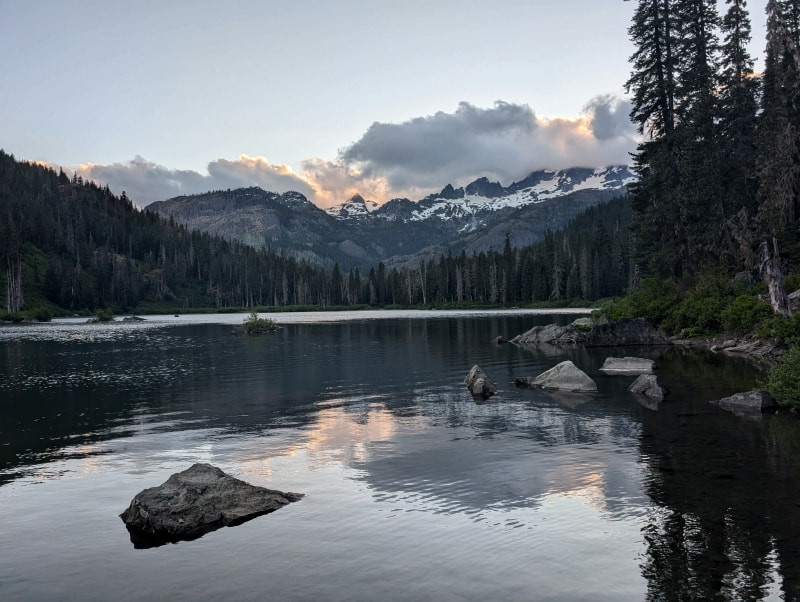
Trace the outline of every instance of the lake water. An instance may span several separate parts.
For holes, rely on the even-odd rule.
[[[280,599],[285,600],[794,600],[800,598],[800,428],[790,413],[757,419],[737,417],[708,404],[708,400],[753,387],[758,375],[745,363],[695,350],[671,349],[658,358],[658,374],[671,393],[661,406],[641,404],[625,390],[633,378],[603,375],[598,369],[607,355],[630,355],[630,350],[558,348],[531,350],[489,344],[496,335],[514,336],[537,324],[571,321],[575,316],[520,312],[424,312],[275,314],[283,329],[263,337],[232,336],[231,325],[241,325],[244,315],[147,318],[147,322],[85,325],[76,320],[0,328],[0,600]],[[196,540],[147,549],[135,549],[119,516],[139,490],[159,484],[195,462],[209,462],[252,484],[307,494],[301,501],[236,527],[219,529]],[[533,376],[569,358],[598,382],[599,395],[563,399],[513,386],[515,376]],[[477,362],[500,387],[499,394],[479,405],[461,382]]]

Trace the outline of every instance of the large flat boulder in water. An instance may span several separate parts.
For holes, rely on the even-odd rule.
[[[597,321],[586,338],[585,346],[661,346],[672,344],[663,334],[653,327],[644,318],[626,319],[616,321],[604,318]]]
[[[282,492],[252,485],[228,475],[218,468],[208,464],[197,463],[184,471],[174,474],[160,486],[143,490],[134,497],[129,506],[120,516],[128,528],[135,547],[151,547],[170,542],[193,539],[224,526],[233,526],[270,512],[301,498],[303,494]]]
[[[534,378],[518,378],[514,380],[518,387],[539,388],[547,390],[564,391],[591,393],[597,392],[597,385],[588,375],[577,367],[573,362],[566,360]]]
[[[498,392],[498,388],[493,382],[478,365],[474,365],[465,378],[464,382],[467,386],[474,397],[485,399]]]
[[[610,375],[617,374],[627,375],[642,374],[650,374],[653,372],[655,363],[653,359],[648,359],[632,357],[607,357],[600,369],[603,372]]]
[[[524,333],[516,336],[510,342],[522,347],[539,345],[544,343],[551,344],[575,344],[584,342],[586,339],[586,335],[572,325],[561,326],[552,324],[541,326],[535,326]]]
[[[735,413],[758,413],[775,411],[778,407],[778,403],[766,390],[756,389],[750,391],[739,393],[717,400],[709,402]]]

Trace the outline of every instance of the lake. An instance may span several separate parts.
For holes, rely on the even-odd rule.
[[[538,324],[571,322],[577,315],[512,310],[488,312],[351,312],[272,315],[283,327],[274,334],[252,337],[231,334],[245,315],[159,316],[141,322],[86,325],[75,319],[0,328],[0,600],[282,599],[287,600],[800,600],[800,426],[794,414],[742,419],[707,402],[754,386],[759,376],[746,362],[698,350],[672,348],[657,357],[657,373],[671,393],[662,404],[642,404],[626,390],[633,377],[605,375],[598,370],[606,356],[631,355],[624,349],[543,348],[534,350],[490,343],[498,334],[510,338]],[[196,462],[208,462],[251,484],[307,494],[301,501],[235,527],[220,529],[195,540],[146,549],[135,548],[119,515],[140,490],[157,485]],[[514,377],[535,375],[569,358],[598,382],[599,395],[570,399],[514,387]],[[481,404],[473,400],[462,381],[472,365],[478,363],[499,386],[500,393]]]

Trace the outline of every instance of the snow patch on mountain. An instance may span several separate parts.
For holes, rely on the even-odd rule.
[[[354,219],[358,219],[366,217],[381,206],[375,202],[370,200],[366,200],[357,194],[344,203],[324,210],[330,215],[341,220]]]

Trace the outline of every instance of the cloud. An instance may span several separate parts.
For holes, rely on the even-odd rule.
[[[356,142],[340,150],[336,159],[310,158],[303,161],[300,175],[285,165],[271,164],[267,158],[242,155],[235,160],[221,158],[208,163],[206,175],[190,170],[173,170],[138,157],[129,162],[106,165],[89,164],[78,166],[77,173],[111,187],[117,194],[125,190],[133,201],[142,206],[171,197],[220,189],[256,186],[275,192],[298,191],[323,208],[341,203],[356,193],[379,202],[403,196],[416,201],[450,183],[458,187],[483,176],[507,185],[543,168],[598,167],[614,164],[627,164],[639,141],[634,127],[629,120],[630,102],[609,96],[598,96],[588,102],[582,114],[573,118],[546,118],[538,116],[528,105],[496,101],[492,107],[481,108],[462,101],[453,112],[440,112],[399,123],[373,123]]]
[[[236,160],[218,159],[207,164],[207,175],[191,170],[178,170],[159,165],[139,156],[128,162],[103,165],[90,163],[77,166],[75,170],[83,177],[92,179],[101,184],[106,184],[117,193],[124,191],[138,205],[145,206],[155,201],[182,195],[199,193],[222,189],[257,186],[269,191],[282,192],[294,190],[313,198],[315,190],[288,166],[271,164],[266,158],[242,155]]]
[[[399,124],[374,123],[359,140],[341,151],[337,162],[330,165],[371,180],[384,179],[390,189],[400,189],[440,187],[447,183],[462,184],[483,175],[507,183],[526,176],[532,171],[544,168],[557,169],[578,166],[590,167],[629,162],[629,154],[637,145],[635,130],[628,118],[628,103],[611,97],[597,97],[588,103],[584,114],[575,118],[548,119],[537,116],[529,106],[497,101],[492,108],[479,108],[463,101],[453,113],[439,112],[431,116],[415,118]]]
[[[596,97],[589,102],[584,109],[587,114],[591,115],[590,126],[594,136],[601,141],[610,140],[618,137],[636,139],[636,129],[630,120],[629,116],[632,106],[631,101],[616,99],[610,95]]]

